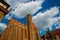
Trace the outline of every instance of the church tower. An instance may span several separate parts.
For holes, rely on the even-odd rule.
[[[32,24],[32,15],[31,14],[27,14],[27,18],[26,16],[27,20],[27,24],[28,34],[28,40],[34,40],[33,35]]]
[[[32,20],[32,16],[29,12],[29,14],[27,14],[26,18],[27,24],[25,25],[18,21],[13,19],[14,18],[11,19],[8,25],[8,26],[3,32],[0,38],[2,39],[0,40],[42,40],[40,36],[40,34],[35,24]]]
[[[27,24],[28,34],[28,40],[42,40],[40,36],[40,34],[36,26],[32,20],[32,16],[29,11],[26,17]]]

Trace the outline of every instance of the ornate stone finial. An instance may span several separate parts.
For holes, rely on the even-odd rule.
[[[29,8],[27,11],[27,14],[31,14],[31,10]]]

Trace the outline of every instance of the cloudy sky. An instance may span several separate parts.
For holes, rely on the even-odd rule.
[[[10,12],[6,15],[2,21],[1,23],[0,21],[0,31],[1,33],[3,29],[4,30],[7,26],[11,18],[13,18],[18,21],[24,24],[26,24],[26,16],[28,12],[28,10],[29,10],[32,16],[32,19],[34,23],[35,23],[37,27],[40,32],[41,36],[45,34],[47,30],[47,28],[50,28],[50,31],[53,31],[57,29],[60,29],[60,4],[59,6],[60,2],[59,0],[3,0],[6,1],[9,5],[10,3],[10,8],[12,8],[11,12]]]

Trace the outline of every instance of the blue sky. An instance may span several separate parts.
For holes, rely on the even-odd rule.
[[[47,28],[50,28],[50,31],[57,30],[55,29],[60,29],[60,7],[59,3],[60,5],[60,0],[32,0],[34,1],[30,0],[21,0],[23,1],[19,0],[18,1],[14,0],[13,1],[11,0],[4,0],[11,5],[12,11],[6,15],[2,21],[1,20],[0,26],[1,24],[0,29],[0,33],[2,29],[3,30],[4,30],[8,24],[11,18],[13,18],[18,21],[24,24],[26,24],[26,17],[28,8],[30,10],[31,10],[32,19],[34,23],[35,23],[37,27],[40,32],[41,36],[45,34],[47,30]],[[6,25],[4,26],[1,25]],[[15,3],[14,4],[14,2],[15,2]]]

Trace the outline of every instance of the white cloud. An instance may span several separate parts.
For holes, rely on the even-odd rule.
[[[11,12],[5,16],[5,20],[6,19],[10,20],[13,16],[12,12]]]
[[[58,26],[57,25],[56,29],[60,29],[60,16],[57,22]]]
[[[16,6],[17,4],[18,6],[19,2],[15,0],[3,0],[8,3],[13,10]]]
[[[6,24],[2,23],[0,23],[0,30],[4,30],[7,26]]]
[[[15,2],[23,3],[27,1],[30,1],[28,0],[3,0],[10,4],[12,5],[13,2],[17,3]]]
[[[13,10],[15,7],[18,6],[19,4],[21,4],[21,3],[25,3],[29,1],[30,2],[31,0],[3,0],[6,2],[12,7]],[[37,1],[40,1],[40,0],[37,0]],[[32,0],[33,1],[33,0]]]
[[[56,24],[60,24],[59,19],[60,21],[60,17],[56,17],[55,18],[51,18],[47,19],[49,20],[49,25],[48,23],[47,27],[50,27],[50,30],[52,30],[51,26],[52,27],[53,24],[58,25]]]
[[[42,28],[45,29],[49,27],[51,31],[51,29],[52,25],[58,20],[58,16],[57,18],[53,18],[53,16],[57,15],[59,12],[59,8],[58,7],[55,7],[51,8],[52,9],[45,11],[47,12],[41,13],[43,12],[38,13],[37,15],[33,17],[33,20],[36,24],[38,28]]]
[[[60,29],[60,25],[56,27],[56,29]]]
[[[31,11],[32,16],[37,10],[43,8],[41,6],[44,1],[45,0],[40,0],[34,1],[23,3],[24,2],[20,3],[19,0],[18,1],[10,0],[4,0],[11,5],[12,9],[12,11],[4,17],[7,18],[9,21],[11,19],[13,15],[15,15],[15,17],[21,18],[25,16],[26,16],[28,10],[32,10]],[[10,16],[9,14],[14,14],[12,15]],[[23,1],[24,0],[22,0],[22,1]],[[25,1],[26,1],[27,0],[25,0]]]
[[[34,1],[36,2],[33,1],[26,3],[19,4],[13,13],[19,18],[21,18],[25,16],[26,16],[28,10],[30,10],[31,14],[33,15],[37,10],[43,8],[41,6],[43,2],[42,0],[40,1]]]
[[[6,15],[5,18],[6,19],[10,20],[12,17],[13,16]]]
[[[10,16],[9,14],[5,16],[6,17],[4,18],[9,20],[13,17],[11,16]]]

